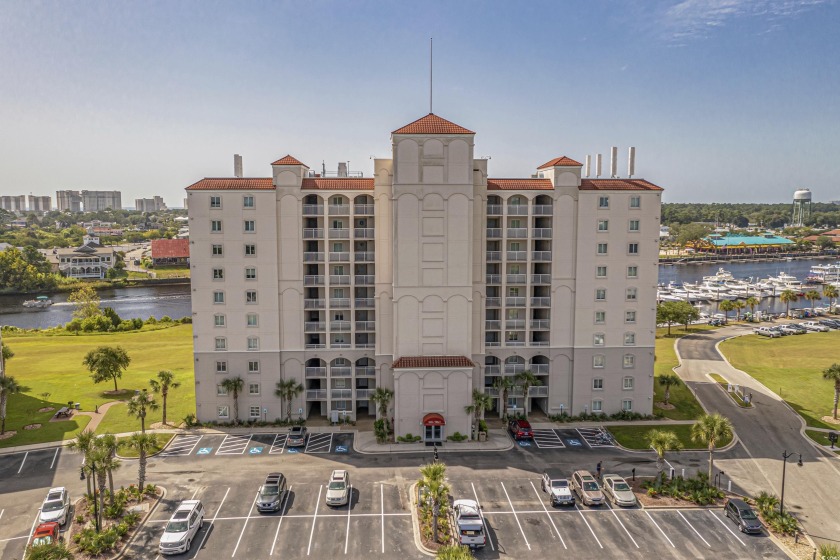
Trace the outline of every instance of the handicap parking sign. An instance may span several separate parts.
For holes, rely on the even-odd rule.
[[[576,439],[568,439],[567,442],[569,445],[574,446],[581,446],[582,444],[580,440]]]
[[[531,445],[530,442],[524,441],[518,441],[519,445],[523,447],[527,447]]]
[[[249,450],[250,455],[251,454],[261,454],[263,450],[263,447],[254,447]]]
[[[211,452],[213,448],[211,447],[207,447],[209,448],[200,448],[197,453],[197,455],[209,455]]]
[[[299,453],[299,450],[295,448],[287,448],[286,451],[288,453]]]
[[[336,445],[335,448],[335,452],[338,453],[348,453],[348,447],[344,445]]]

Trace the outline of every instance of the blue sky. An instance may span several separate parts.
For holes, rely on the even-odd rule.
[[[476,131],[476,156],[491,156],[491,177],[524,177],[553,156],[566,155],[582,161],[587,154],[604,153],[606,171],[610,145],[619,146],[619,173],[625,176],[627,146],[637,147],[637,175],[665,187],[665,202],[782,202],[798,187],[811,187],[816,201],[840,200],[840,5],[832,0],[644,0],[569,2],[317,2],[121,2],[4,0],[0,20],[0,192],[53,194],[56,189],[120,189],[126,207],[137,197],[161,194],[171,206],[181,206],[184,187],[205,176],[231,176],[233,153],[243,155],[246,176],[270,176],[270,162],[288,152],[314,168],[335,169],[338,161],[350,161],[351,170],[372,171],[370,156],[389,157],[389,132],[428,113],[428,39],[435,37],[434,113]]]

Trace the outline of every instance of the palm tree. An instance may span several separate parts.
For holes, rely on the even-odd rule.
[[[749,296],[745,301],[745,303],[750,309],[751,314],[754,319],[755,313],[755,307],[759,305],[760,302],[759,299],[754,296]]]
[[[828,283],[823,285],[823,296],[828,299],[829,299],[830,307],[834,307],[834,301],[840,294],[840,292],[836,286]]]
[[[386,431],[390,431],[390,424],[388,416],[389,405],[393,397],[393,391],[387,388],[377,387],[374,391],[370,398],[370,400],[377,404],[378,408],[378,416],[385,421]]]
[[[221,385],[228,393],[232,394],[234,409],[234,419],[237,424],[239,422],[238,413],[238,397],[244,386],[244,380],[238,376],[233,378],[227,378],[222,381]]]
[[[151,379],[150,384],[152,391],[161,395],[162,403],[162,424],[167,426],[167,398],[169,390],[178,388],[180,386],[180,382],[175,381],[173,372],[166,370],[158,371],[157,379]]]
[[[508,376],[498,376],[492,385],[497,389],[499,395],[500,411],[502,418],[507,418],[507,405],[509,392],[514,386],[514,382],[512,378]]]
[[[112,507],[114,503],[114,494],[113,471],[119,468],[120,463],[116,458],[116,454],[118,443],[115,435],[107,433],[96,439],[96,445],[109,451],[109,459],[105,461],[104,467],[107,473],[110,493],[110,503]]]
[[[833,417],[836,421],[838,417],[838,401],[840,401],[840,363],[835,363],[823,371],[823,379],[833,381],[834,383],[834,396]]]
[[[436,556],[435,555],[436,560],[473,560],[473,555],[468,546],[460,545],[445,545],[438,549]]]
[[[486,393],[478,389],[473,389],[472,394],[472,404],[465,406],[464,410],[468,414],[474,415],[474,431],[476,434],[479,430],[480,419],[482,418],[484,411],[492,406],[492,398]]]
[[[435,462],[422,466],[420,470],[422,477],[419,482],[421,488],[424,488],[426,495],[431,502],[433,524],[432,522],[433,542],[437,543],[438,539],[438,521],[440,514],[440,508],[441,504],[446,498],[448,494],[448,487],[445,483],[445,477],[446,465],[441,462]]]
[[[691,427],[691,437],[693,441],[706,445],[709,452],[709,470],[708,475],[710,481],[713,475],[713,453],[718,442],[732,437],[732,425],[730,420],[718,413],[712,414],[705,414]]]
[[[815,302],[822,299],[822,294],[815,290],[810,290],[805,293],[803,297],[809,301],[810,301],[812,310],[813,311],[815,306]]]
[[[681,385],[681,379],[678,375],[671,373],[673,374],[665,374],[658,377],[658,383],[664,387],[664,401],[665,405],[669,405],[670,393],[671,387],[675,387]]]
[[[719,302],[719,309],[724,312],[726,320],[728,321],[728,312],[735,309],[735,305],[733,301],[729,300],[724,300]]]
[[[142,433],[145,433],[145,419],[149,410],[157,410],[159,406],[155,400],[153,395],[149,393],[145,388],[136,395],[130,399],[127,403],[128,414],[141,420],[141,429]]]
[[[785,318],[790,316],[789,312],[790,304],[798,302],[798,296],[793,290],[787,289],[780,294],[780,301],[786,304],[786,311]]]
[[[743,301],[739,299],[733,302],[733,307],[736,311],[737,315],[736,317],[736,321],[740,321],[740,319],[741,311],[748,305]]]
[[[145,484],[147,457],[148,452],[153,449],[156,443],[154,435],[135,432],[126,440],[127,447],[138,452],[139,461],[138,462],[138,487],[142,493]]]
[[[17,383],[14,377],[10,376],[2,376],[0,379],[0,434],[5,434],[5,429],[7,410],[7,402],[10,395],[22,392],[22,391],[26,389]]]
[[[83,464],[82,468],[86,469],[89,462],[89,456],[98,437],[90,429],[85,429],[77,435],[77,437],[67,447],[72,451],[81,453],[83,457]],[[92,495],[91,481],[89,476],[87,479],[87,494]]]
[[[542,384],[540,380],[529,370],[525,370],[515,375],[515,380],[518,385],[522,387],[525,401],[524,406],[525,416],[527,417],[529,410],[529,389],[533,386],[541,386]]]
[[[656,429],[648,432],[648,439],[649,445],[657,454],[657,470],[659,474],[663,472],[665,460],[665,455],[667,451],[677,450],[681,449],[682,445],[678,437],[673,431],[661,430]]]
[[[110,452],[107,448],[100,445],[95,441],[89,453],[89,471],[95,471],[97,478],[98,487],[99,515],[101,515],[104,508],[104,498],[106,485],[107,467],[112,459]],[[93,499],[98,499],[95,495]]]
[[[276,383],[275,395],[285,401],[286,417],[287,422],[291,423],[292,405],[293,399],[299,395],[304,391],[304,386],[293,378],[291,378],[285,381],[280,381]]]

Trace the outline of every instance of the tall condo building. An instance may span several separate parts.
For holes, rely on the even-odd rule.
[[[145,198],[135,199],[135,210],[143,212],[155,212],[168,209],[161,196],[155,196],[152,198]]]
[[[69,211],[72,212],[82,212],[82,197],[80,191],[66,190],[56,191],[57,210],[61,212]]]
[[[92,212],[105,210],[107,209],[118,210],[122,208],[121,201],[121,191],[91,191],[81,190],[82,204],[85,212]]]
[[[0,209],[15,213],[20,215],[26,211],[26,195],[4,195],[0,197]]]
[[[493,413],[539,409],[547,413],[652,411],[655,313],[661,187],[640,179],[589,179],[581,176],[582,164],[567,157],[554,158],[523,178],[488,178],[488,159],[474,159],[474,132],[432,114],[391,132],[391,159],[374,159],[373,178],[352,176],[322,177],[290,155],[273,162],[271,178],[205,178],[188,187],[197,414],[200,420],[233,421],[233,402],[221,383],[228,377],[241,377],[245,385],[237,400],[241,420],[284,417],[286,404],[274,394],[277,382],[293,379],[305,386],[292,405],[292,416],[360,417],[379,414],[370,397],[378,386],[394,390],[388,415],[395,419],[397,435],[420,433],[425,441],[441,440],[455,432],[470,433],[470,415],[465,412],[474,388],[493,396]],[[539,382],[500,391],[501,381],[530,370]]]
[[[28,199],[29,203],[29,212],[45,213],[51,210],[51,196],[39,196],[29,195]]]

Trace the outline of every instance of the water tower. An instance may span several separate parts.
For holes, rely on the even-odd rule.
[[[811,211],[811,191],[808,189],[800,189],[794,192],[793,204],[792,225],[795,226],[803,226],[805,221],[810,217]]]

